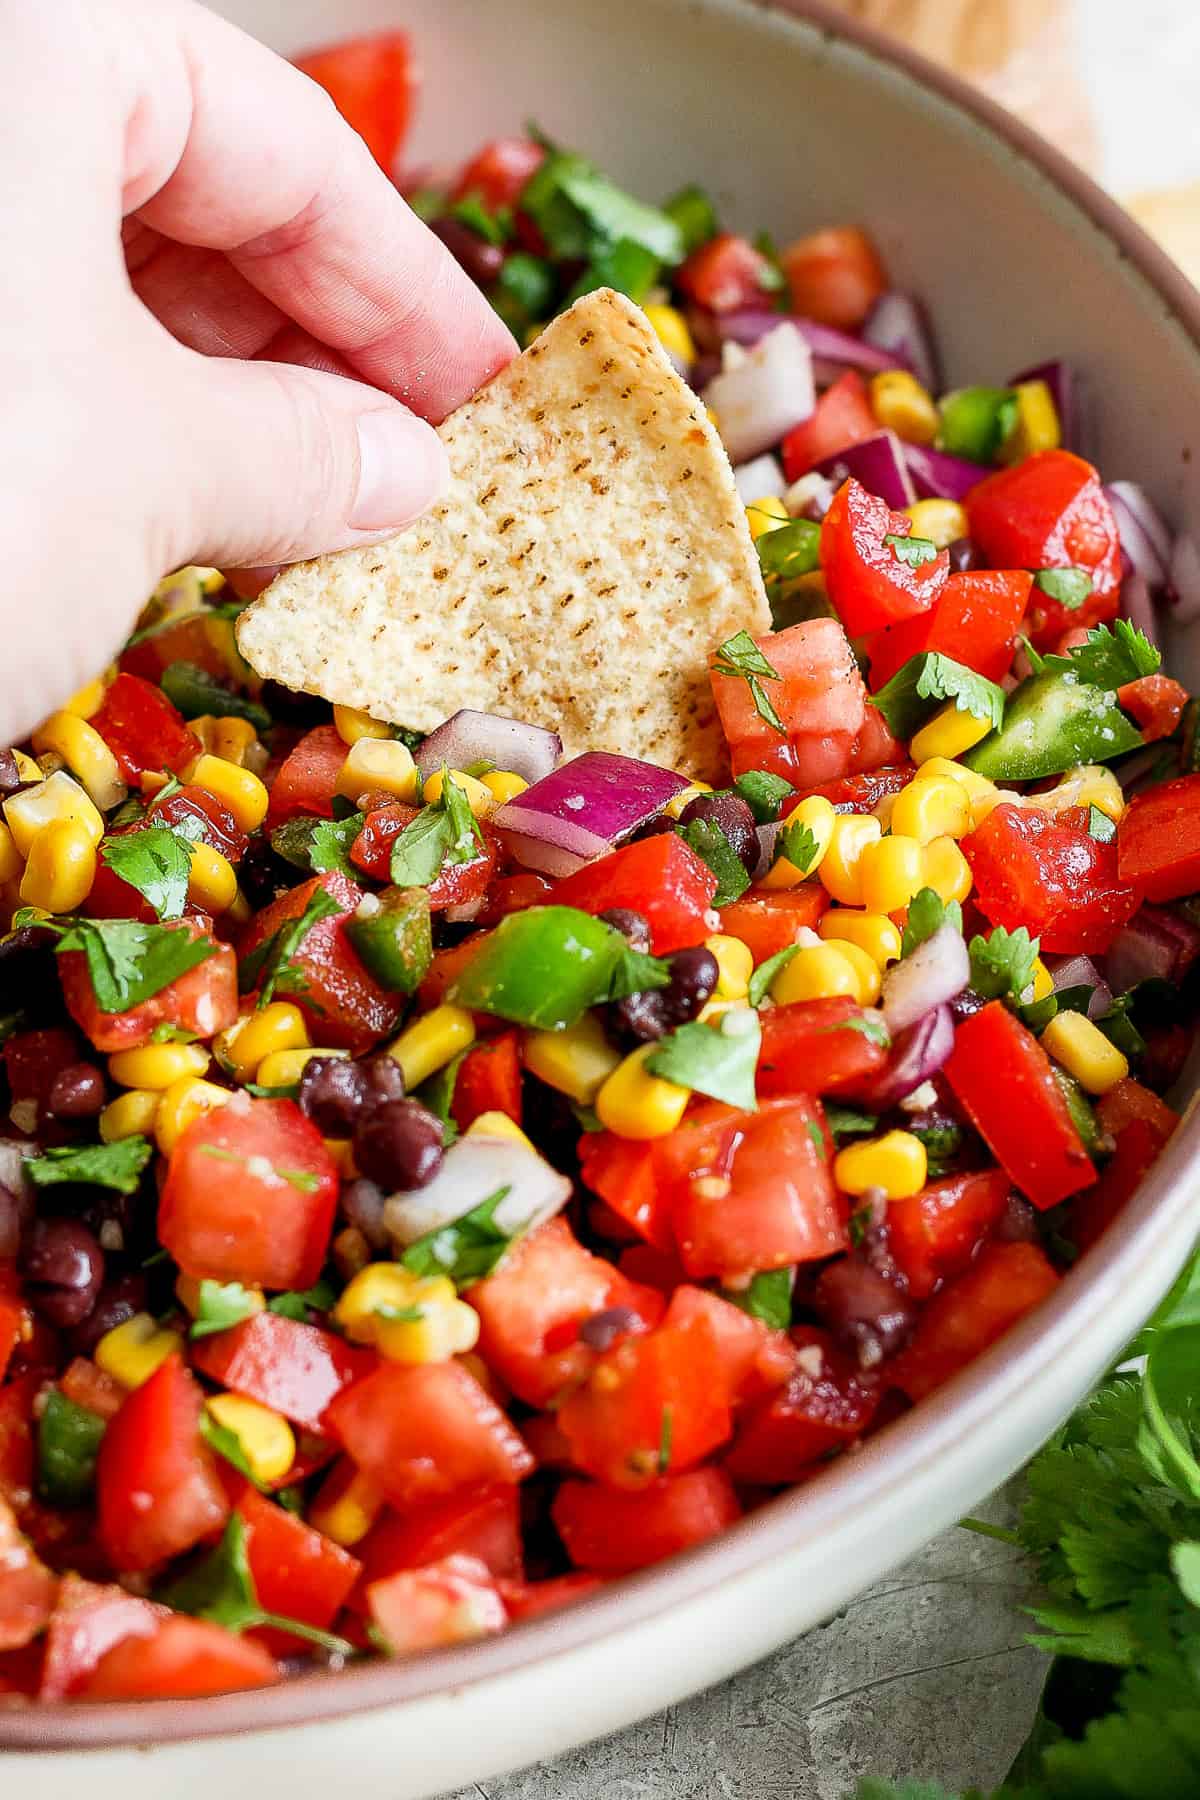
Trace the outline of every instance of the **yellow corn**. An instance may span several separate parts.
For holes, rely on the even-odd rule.
[[[203,1076],[209,1067],[210,1060],[209,1051],[203,1045],[182,1043],[151,1044],[114,1053],[108,1058],[108,1071],[113,1081],[124,1088],[149,1090],[161,1093],[178,1081]]]
[[[470,1012],[449,1004],[443,1004],[420,1016],[393,1041],[387,1052],[401,1067],[406,1087],[409,1093],[474,1041],[476,1033]]]
[[[199,609],[203,592],[200,567],[189,565],[166,574],[155,587],[151,599],[151,606],[158,604],[163,614],[172,614],[176,612],[192,612]]]
[[[336,1465],[308,1510],[307,1522],[333,1541],[348,1549],[363,1539],[382,1511],[385,1501],[381,1491],[347,1461]]]
[[[838,819],[843,815],[838,815],[830,802],[822,796],[812,795],[800,801],[787,816],[786,826],[794,824],[807,828],[813,838],[815,847],[802,865],[792,862],[780,851],[760,884],[769,889],[792,888],[820,868],[834,838]]]
[[[161,1094],[154,1121],[154,1132],[158,1147],[164,1155],[170,1155],[180,1137],[190,1124],[204,1113],[229,1102],[233,1097],[231,1092],[201,1078],[187,1076],[175,1082]]]
[[[912,523],[912,534],[930,540],[940,550],[947,547],[958,539],[970,535],[966,512],[957,502],[942,498],[927,498],[902,509]]]
[[[853,944],[869,956],[880,970],[901,957],[901,933],[891,919],[884,915],[842,908],[833,908],[824,914],[817,928],[822,940]]]
[[[922,847],[916,838],[894,833],[864,847],[859,863],[862,891],[862,904],[868,912],[887,914],[902,910],[924,884]]]
[[[202,714],[194,717],[188,721],[188,728],[199,740],[205,753],[215,753],[215,740],[217,720],[213,714]]]
[[[596,1014],[589,1012],[583,1014],[576,1024],[561,1031],[531,1030],[523,1034],[522,1059],[528,1069],[546,1084],[582,1104],[591,1104],[600,1088],[621,1062],[621,1053],[610,1043]]]
[[[487,1138],[499,1138],[507,1141],[519,1143],[533,1151],[535,1147],[530,1139],[508,1114],[497,1110],[492,1110],[476,1116],[463,1135]]]
[[[194,566],[194,572],[200,584],[202,591],[207,595],[221,590],[225,585],[225,575],[218,569],[206,566]]]
[[[34,837],[20,881],[20,898],[23,904],[38,907],[55,914],[70,913],[81,907],[91,889],[95,877],[97,860],[96,849],[85,826],[74,819],[60,819],[47,824]]]
[[[260,1011],[249,1013],[214,1040],[213,1048],[221,1065],[241,1083],[254,1079],[261,1064],[270,1054],[307,1048],[310,1041],[304,1017],[299,1008],[290,1002],[273,1001]]]
[[[870,381],[869,388],[872,409],[880,425],[895,432],[901,439],[916,444],[931,444],[936,436],[940,422],[937,407],[931,396],[910,372],[898,368],[877,373]]]
[[[257,1084],[269,1088],[290,1087],[298,1082],[308,1061],[317,1056],[345,1060],[349,1058],[349,1052],[343,1048],[303,1047],[274,1049],[262,1058],[253,1077]]]
[[[909,746],[911,759],[920,767],[933,757],[952,759],[959,756],[986,737],[992,729],[990,722],[960,709],[954,701],[948,701],[913,737]]]
[[[666,815],[677,820],[691,801],[713,791],[711,785],[699,780],[692,782],[673,797],[664,808]]]
[[[18,774],[22,782],[38,782],[41,778],[42,772],[36,761],[24,751],[14,747],[11,752],[17,765]]]
[[[659,1046],[651,1043],[639,1047],[624,1058],[600,1088],[594,1102],[597,1115],[605,1128],[624,1138],[645,1141],[668,1135],[680,1123],[690,1097],[690,1090],[646,1071],[644,1064]]]
[[[895,1129],[877,1138],[850,1145],[837,1154],[834,1164],[834,1177],[839,1190],[858,1197],[875,1188],[881,1189],[889,1200],[912,1197],[923,1189],[927,1176],[927,1160],[925,1146],[914,1134]]]
[[[861,966],[847,954],[845,945],[823,942],[815,945],[801,947],[780,970],[770,985],[771,998],[781,1004],[843,996],[862,1002]]]
[[[17,880],[22,872],[24,861],[18,850],[11,831],[7,824],[0,820],[0,885]]]
[[[999,788],[988,779],[954,760],[939,756],[930,758],[922,765],[918,779],[924,780],[937,776],[945,776],[960,785],[967,795],[971,816],[971,828],[975,829],[986,819],[997,804],[1006,799],[1014,799],[1018,797]]]
[[[939,836],[962,837],[971,830],[971,810],[966,790],[957,782],[944,775],[921,776],[910,782],[895,798],[890,821],[891,829],[924,844]]]
[[[191,1317],[197,1316],[200,1306],[202,1284],[200,1280],[180,1273],[175,1282],[175,1296]],[[248,1310],[254,1313],[264,1311],[266,1303],[265,1296],[260,1288],[244,1286],[242,1290]]]
[[[515,772],[502,770],[492,770],[481,778],[484,786],[491,794],[496,805],[501,805],[515,799],[528,788],[529,784],[525,779]]]
[[[240,927],[248,923],[253,911],[245,895],[239,887],[233,902],[227,910],[225,915],[227,922]]]
[[[719,933],[705,940],[705,948],[713,955],[718,967],[718,981],[713,997],[722,1000],[738,1000],[746,997],[754,965],[752,953],[740,939]]]
[[[464,793],[473,816],[486,819],[495,808],[496,800],[490,789],[485,783],[458,770],[450,769],[449,775],[454,784]],[[439,770],[425,778],[422,789],[422,798],[426,804],[435,804],[440,801],[443,789],[443,772]]]
[[[831,829],[830,841],[818,868],[821,883],[835,900],[846,906],[864,905],[861,860],[866,847],[879,841],[882,834],[880,821],[872,815],[836,814]]]
[[[1035,959],[1033,967],[1032,999],[1034,1003],[1046,998],[1053,990],[1053,980],[1041,957]]]
[[[411,753],[400,740],[360,738],[350,748],[340,771],[336,787],[337,793],[356,802],[363,793],[370,791],[386,792],[403,801],[415,801],[418,790],[418,773]]]
[[[353,1157],[353,1145],[350,1139],[341,1139],[325,1138],[323,1142],[344,1181],[357,1178],[358,1170]]]
[[[746,516],[752,540],[757,541],[760,537],[790,521],[790,515],[782,499],[776,496],[765,496],[746,504]]]
[[[188,883],[188,897],[192,904],[213,915],[224,913],[234,904],[238,895],[237,875],[234,867],[223,854],[201,840],[188,845],[190,868]]]
[[[687,363],[693,362],[696,357],[695,345],[685,317],[678,309],[666,304],[650,304],[645,307],[645,315],[660,342],[665,349]]]
[[[479,1317],[471,1306],[458,1299],[453,1281],[446,1276],[419,1277],[396,1263],[372,1262],[356,1274],[344,1290],[334,1310],[334,1319],[354,1342],[373,1345],[385,1359],[407,1363],[444,1362],[460,1352],[469,1351],[479,1338]]]
[[[1119,823],[1126,808],[1125,796],[1118,780],[1111,770],[1101,765],[1080,765],[1066,772],[1053,789],[1043,793],[1009,797],[1018,804],[1054,814],[1072,808],[1094,806],[1115,823]]]
[[[79,783],[64,771],[59,771],[39,781],[37,786],[25,789],[9,797],[3,804],[3,813],[18,850],[23,857],[28,857],[35,836],[45,826],[57,821],[74,820],[85,828],[94,847],[98,847],[104,832],[104,821],[98,809]],[[37,766],[33,765],[35,779],[40,773]]]
[[[1014,464],[1036,452],[1057,448],[1061,442],[1061,427],[1052,393],[1044,379],[1019,383],[1015,389],[1017,404],[1016,417],[1013,427],[1000,451],[1000,462]]]
[[[253,724],[245,719],[229,715],[222,715],[215,720],[213,734],[212,751],[218,759],[238,767],[245,767],[257,744],[257,735]]]
[[[269,805],[269,797],[265,785],[250,769],[241,767],[218,756],[206,753],[193,761],[187,772],[187,779],[222,802],[232,814],[239,829],[248,832],[256,830],[263,822]]]
[[[374,718],[365,711],[335,704],[333,708],[333,722],[340,738],[348,746],[352,746],[361,739],[366,738],[382,741],[392,739],[392,731],[390,725]]]
[[[106,683],[103,677],[97,677],[79,689],[63,703],[61,710],[75,715],[83,719],[89,719],[102,706],[106,690]]]
[[[86,720],[70,710],[62,709],[50,715],[34,732],[32,740],[35,751],[56,753],[65,765],[76,777],[96,806],[103,812],[120,804],[127,797],[128,789],[113,753],[103,738]]]
[[[127,1389],[139,1388],[155,1371],[167,1357],[183,1348],[183,1339],[180,1333],[160,1327],[149,1313],[141,1312],[105,1333],[95,1346],[93,1357],[98,1367]]]
[[[237,1437],[253,1480],[265,1484],[279,1480],[289,1472],[295,1462],[296,1444],[292,1427],[281,1414],[246,1396],[223,1392],[207,1400],[207,1410],[216,1422]]]
[[[831,938],[824,940],[828,948],[837,949],[850,963],[855,970],[858,978],[858,997],[861,1005],[872,1005],[878,1001],[881,989],[881,967],[868,951],[852,940]]]
[[[149,1134],[153,1127],[161,1095],[156,1090],[131,1090],[120,1095],[104,1107],[99,1117],[99,1134],[102,1142],[111,1143],[132,1136]]]
[[[957,900],[962,903],[969,895],[973,885],[971,869],[957,843],[951,837],[940,837],[923,847],[920,886],[927,886],[934,890],[943,901]]]
[[[1102,1095],[1129,1074],[1129,1064],[1124,1054],[1113,1045],[1090,1019],[1079,1011],[1059,1011],[1042,1032],[1041,1041],[1044,1048],[1089,1094]]]

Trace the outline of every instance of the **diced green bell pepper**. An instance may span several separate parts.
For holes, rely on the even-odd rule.
[[[169,664],[163,672],[160,683],[162,690],[186,720],[205,715],[232,716],[248,720],[258,732],[267,730],[272,722],[270,713],[259,703],[226,687],[200,666],[184,661],[177,661]]]
[[[1003,724],[960,759],[968,768],[995,781],[1033,780],[1065,771],[1080,764],[1106,762],[1141,746],[1144,739],[1110,693],[1092,684],[1052,673],[1028,677],[1009,698]]]
[[[939,448],[951,454],[982,464],[992,463],[1015,423],[1018,403],[1015,391],[1011,389],[974,386],[953,391],[944,395],[939,402],[940,426],[937,442]]]
[[[106,1429],[106,1420],[72,1401],[57,1388],[50,1388],[38,1426],[38,1492],[47,1503],[69,1507],[83,1504],[91,1493],[99,1448]]]
[[[1089,1156],[1094,1160],[1104,1153],[1105,1146],[1105,1136],[1093,1107],[1081,1085],[1064,1069],[1052,1063],[1053,1070],[1066,1103],[1073,1124]]]
[[[557,1030],[573,1026],[589,1008],[618,995],[664,985],[668,977],[663,963],[633,951],[623,936],[601,920],[573,907],[549,905],[507,915],[459,975],[448,997],[458,1006],[492,1014],[531,1028]]]
[[[414,992],[427,972],[432,958],[432,934],[428,890],[420,887],[389,887],[379,895],[380,907],[368,916],[356,916],[347,923],[346,931],[357,953],[366,967],[384,987],[406,994]]]

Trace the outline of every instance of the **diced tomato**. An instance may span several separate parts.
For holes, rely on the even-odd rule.
[[[530,871],[512,875],[501,876],[492,882],[480,911],[476,916],[478,924],[487,927],[495,925],[508,914],[545,903],[553,890],[553,882],[548,878]]]
[[[123,779],[135,785],[144,771],[167,770],[177,774],[202,751],[202,744],[158,686],[135,675],[120,673],[106,690],[103,702],[88,721],[114,753]]]
[[[871,238],[858,226],[845,225],[825,228],[793,242],[782,251],[779,259],[789,286],[793,310],[815,321],[855,332],[888,285],[887,275]]]
[[[463,1490],[398,1514],[389,1511],[372,1529],[359,1548],[363,1573],[358,1592],[401,1571],[438,1563],[451,1556],[468,1556],[482,1563],[494,1577],[520,1580],[523,1572],[523,1552],[518,1489],[509,1483],[496,1483]]]
[[[428,1010],[442,1003],[463,970],[487,941],[489,934],[480,932],[472,934],[459,943],[435,952],[429,969],[417,991],[418,1004],[422,1010]],[[502,1024],[491,1015],[477,1014],[475,1018],[477,1030],[499,1029]]]
[[[792,1334],[801,1345],[801,1356],[785,1386],[748,1407],[724,1466],[735,1481],[758,1485],[778,1485],[802,1480],[815,1462],[861,1437],[871,1421],[881,1396],[877,1377],[860,1373],[854,1363],[821,1331],[805,1328]]]
[[[835,619],[805,620],[780,632],[761,635],[754,640],[780,679],[764,678],[761,684],[783,725],[787,741],[787,767],[774,769],[802,789],[847,773],[865,720],[866,689],[844,631]],[[712,688],[735,775],[754,769],[772,768],[771,755],[780,746],[780,732],[758,713],[750,686],[743,677],[711,673]]]
[[[1027,1313],[1053,1292],[1060,1279],[1040,1247],[1024,1242],[988,1244],[965,1273],[930,1300],[919,1317],[913,1339],[888,1368],[889,1379],[915,1402],[942,1384],[1001,1337]]]
[[[163,622],[163,628],[136,644],[123,649],[117,663],[121,670],[157,685],[164,670],[173,662],[185,662],[201,669],[218,681],[227,681],[231,673],[232,621],[205,607],[179,616],[173,623]]]
[[[39,1690],[41,1700],[60,1700],[78,1692],[105,1653],[123,1639],[151,1637],[169,1613],[165,1607],[129,1593],[117,1585],[97,1585],[69,1572],[61,1580],[56,1606],[48,1625],[45,1660]]]
[[[1123,685],[1117,691],[1118,704],[1134,718],[1147,742],[1154,742],[1172,735],[1179,723],[1188,699],[1188,692],[1180,683],[1162,674],[1153,674]]]
[[[1011,1184],[1002,1170],[987,1170],[933,1181],[917,1196],[888,1201],[886,1220],[889,1249],[914,1298],[925,1299],[944,1281],[963,1270],[1003,1212]]]
[[[491,140],[463,168],[453,189],[453,198],[460,200],[470,195],[477,195],[490,212],[515,205],[529,181],[545,159],[546,152],[543,146],[527,138],[508,137]]]
[[[701,943],[709,932],[705,920],[717,887],[716,877],[682,838],[672,833],[663,833],[628,844],[588,864],[555,885],[553,903],[574,907],[594,915],[615,908],[639,910],[649,921],[652,953],[659,955]]]
[[[813,881],[785,890],[750,889],[738,900],[721,909],[721,931],[737,938],[750,950],[756,965],[766,961],[780,950],[800,941],[801,932],[815,927],[830,903],[828,892],[819,882]]]
[[[208,1621],[175,1613],[160,1623],[152,1636],[128,1635],[107,1650],[76,1691],[86,1699],[123,1700],[195,1697],[271,1685],[281,1679],[281,1670],[261,1644]]]
[[[243,1519],[248,1559],[257,1599],[262,1608],[321,1629],[330,1627],[358,1578],[362,1566],[358,1558],[290,1512],[260,1494],[247,1480],[236,1483],[235,1509]],[[269,1628],[261,1633],[261,1640],[276,1655],[294,1654],[304,1646],[296,1635]]]
[[[839,488],[821,526],[821,561],[828,593],[847,632],[854,636],[873,633],[928,611],[939,598],[949,572],[948,552],[943,550],[932,560],[912,568],[884,538],[911,536],[911,522],[905,514],[894,512],[851,477]]]
[[[502,1580],[497,1584],[513,1624],[536,1617],[585,1597],[604,1585],[600,1577],[580,1572],[528,1583]]]
[[[1126,1077],[1107,1091],[1097,1103],[1097,1113],[1100,1124],[1105,1131],[1117,1136],[1134,1120],[1145,1121],[1161,1145],[1169,1139],[1179,1122],[1179,1115],[1155,1093],[1134,1079]]]
[[[1200,775],[1190,774],[1151,787],[1134,797],[1119,824],[1117,834],[1118,866],[1121,879],[1136,885],[1148,900],[1163,903],[1191,894],[1200,888]]]
[[[0,1383],[4,1378],[13,1352],[22,1335],[26,1317],[26,1308],[15,1266],[6,1262],[0,1262]]]
[[[669,1471],[682,1471],[701,1461],[729,1437],[732,1429],[726,1379],[708,1323],[697,1320],[686,1330],[662,1328],[643,1336],[631,1337],[600,1356],[590,1377],[570,1394],[557,1412],[558,1424],[567,1438],[575,1467],[615,1487],[640,1488]]]
[[[393,173],[408,127],[417,85],[417,73],[408,34],[402,31],[388,31],[347,39],[306,53],[295,59],[297,67],[328,92],[339,112],[363,139],[384,172]]]
[[[786,479],[792,483],[830,457],[879,433],[880,427],[871,407],[865,383],[857,370],[848,369],[835,380],[819,398],[811,415],[792,428],[783,440],[781,451]]]
[[[1100,1127],[1115,1138],[1115,1152],[1102,1169],[1096,1185],[1074,1199],[1071,1208],[1071,1238],[1080,1250],[1088,1248],[1117,1216],[1154,1164],[1179,1121],[1177,1114],[1149,1089],[1127,1077],[1108,1091],[1096,1105]]]
[[[882,767],[898,763],[905,756],[905,746],[893,733],[880,709],[869,701],[865,707],[863,724],[851,749],[848,778],[858,775],[868,774]]]
[[[142,1386],[132,1391],[108,1426],[100,1446],[96,1472],[97,1526],[100,1541],[113,1566],[122,1572],[153,1569],[220,1530],[230,1509],[210,1453],[200,1437],[201,1393],[178,1354],[169,1356]]]
[[[740,1517],[740,1508],[728,1476],[721,1469],[705,1468],[662,1479],[636,1492],[618,1490],[587,1481],[566,1481],[558,1492],[551,1509],[553,1521],[574,1566],[600,1574],[615,1575],[646,1567],[682,1550],[720,1534]]]
[[[912,656],[925,652],[939,652],[997,682],[1009,671],[1018,631],[1029,602],[1033,578],[1025,571],[975,570],[949,574],[937,600],[928,611],[892,626],[871,639],[869,647],[871,691],[878,692]]]
[[[995,1000],[958,1025],[952,1053],[944,1072],[958,1101],[1015,1185],[1039,1208],[1048,1208],[1094,1182],[1097,1174],[1074,1126],[1049,1058],[1039,1042],[1001,1001]]]
[[[9,1380],[0,1387],[0,1502],[7,1500],[21,1512],[27,1504],[33,1483],[34,1461],[33,1406],[43,1384],[39,1374],[32,1372]]]
[[[675,283],[692,302],[716,314],[723,314],[772,301],[772,269],[768,259],[745,238],[725,231],[695,249],[675,274]]]
[[[913,764],[905,761],[863,773],[850,775],[836,781],[820,785],[808,792],[827,797],[837,812],[864,813],[873,811],[882,799],[899,793],[912,779],[916,772]],[[782,811],[785,818],[803,796],[785,800]]]
[[[333,816],[333,803],[338,777],[348,753],[347,745],[331,723],[313,728],[303,736],[281,765],[271,786],[269,811],[265,827],[269,830],[298,813],[329,819]]]
[[[387,1364],[337,1397],[329,1408],[330,1426],[351,1457],[393,1504],[402,1509],[483,1482],[517,1483],[533,1470],[533,1458],[508,1419],[463,1365],[452,1362],[423,1365]]]
[[[363,965],[344,929],[363,898],[363,889],[339,871],[330,871],[313,878],[277,898],[252,919],[238,947],[243,960],[288,922],[301,916],[319,888],[337,902],[338,912],[318,919],[304,934],[291,959],[308,985],[294,1000],[311,1018],[313,1036],[323,1045],[346,1048],[358,1055],[395,1029],[401,1016],[403,996],[383,988]]]
[[[1002,803],[975,830],[960,841],[975,880],[975,901],[991,923],[1012,930],[1024,924],[1032,935],[1040,937],[1043,952],[1103,954],[1137,909],[1141,899],[1138,888],[1118,874],[1118,844],[1098,841],[1086,831],[1039,809]]]
[[[0,1651],[15,1649],[27,1644],[45,1627],[53,1612],[58,1586],[58,1578],[45,1567],[20,1529],[14,1512],[4,1499],[0,1497],[0,1570],[4,1571],[0,1585]]]
[[[370,1373],[377,1363],[373,1352],[353,1347],[331,1332],[266,1310],[225,1331],[198,1339],[190,1346],[194,1366],[222,1386],[256,1400],[310,1431],[322,1430],[326,1409],[342,1390]]]
[[[970,534],[982,556],[993,568],[1031,570],[1072,567],[1084,570],[1093,580],[1093,591],[1081,608],[1069,609],[1039,589],[1033,590],[1027,626],[1031,640],[1038,649],[1048,648],[1068,629],[1094,625],[1114,616],[1118,602],[1121,567],[1120,541],[1116,523],[1096,470],[1083,459],[1064,449],[1040,451],[980,482],[965,498]]]
[[[661,1296],[671,1294],[678,1285],[687,1280],[687,1275],[673,1246],[670,1251],[663,1251],[646,1244],[638,1244],[621,1251],[617,1258],[617,1265],[621,1273],[643,1290],[647,1288],[658,1291]]]
[[[126,1390],[112,1377],[100,1369],[88,1358],[76,1356],[68,1365],[59,1380],[58,1385],[64,1395],[75,1404],[107,1420],[115,1415],[123,1401]]]
[[[521,1039],[516,1031],[504,1031],[473,1047],[459,1067],[451,1103],[452,1116],[460,1131],[466,1131],[476,1118],[488,1112],[502,1112],[520,1126],[522,1119],[522,1080],[519,1048]]]
[[[359,869],[376,880],[389,882],[392,853],[396,841],[418,816],[418,809],[398,802],[390,802],[367,811],[362,828],[350,849],[350,861]],[[484,847],[467,862],[446,863],[428,889],[429,903],[434,911],[478,901],[486,893],[498,863],[500,845],[497,836],[485,825],[482,829]]]
[[[716,1294],[684,1282],[674,1293],[664,1319],[664,1327],[686,1330],[699,1323],[712,1338],[723,1373],[726,1391],[734,1405],[776,1387],[788,1378],[794,1363],[794,1351],[784,1331],[770,1329],[764,1322]]]
[[[369,1586],[366,1597],[372,1619],[394,1655],[405,1655],[474,1639],[504,1630],[508,1615],[492,1576],[484,1564],[469,1556],[456,1555],[420,1568],[403,1571]]]
[[[237,966],[232,947],[219,943],[208,957],[144,1001],[123,1012],[107,1013],[98,1006],[84,951],[66,951],[57,957],[57,968],[67,1009],[96,1051],[109,1053],[150,1043],[157,1025],[173,1026],[207,1039],[232,1025],[238,1017]],[[174,928],[194,939],[210,936],[201,920],[184,918]]]
[[[179,829],[181,825],[190,837],[195,833],[199,841],[204,841],[235,864],[242,859],[248,842],[247,834],[239,828],[230,809],[213,795],[196,785],[186,785],[164,798],[150,802],[145,818],[145,824]]]
[[[656,1175],[653,1144],[618,1137],[608,1132],[588,1133],[580,1139],[578,1150],[582,1179],[623,1220],[650,1244],[664,1252],[674,1247],[670,1224],[664,1210]]]
[[[759,1097],[772,1098],[804,1092],[817,1095],[847,1093],[881,1072],[888,1060],[888,1051],[865,1031],[869,1021],[862,1008],[845,996],[821,1000],[795,1002],[772,1007],[761,1015],[762,1037],[756,1082]]]

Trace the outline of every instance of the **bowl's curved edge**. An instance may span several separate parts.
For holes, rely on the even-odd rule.
[[[1170,1248],[1193,1208],[1187,1188],[1192,1130],[1181,1128],[1141,1189],[1080,1268],[1065,1279],[1057,1293],[954,1380],[811,1485],[776,1499],[717,1539],[496,1639],[394,1663],[372,1663],[332,1676],[315,1672],[276,1688],[193,1700],[116,1703],[94,1708],[67,1702],[0,1711],[0,1751],[73,1751],[242,1735],[382,1709],[410,1698],[462,1689],[612,1635],[632,1623],[737,1579],[745,1570],[819,1532],[822,1517],[875,1504],[881,1490],[936,1460],[965,1433],[979,1429],[1086,1329],[1086,1315],[1077,1319],[1076,1293],[1085,1286],[1099,1307],[1115,1301],[1138,1263],[1156,1257],[1171,1263]],[[816,0],[740,0],[762,13],[788,15],[908,76],[1005,143],[1075,205],[1141,274],[1200,353],[1200,293],[1135,220],[1072,162],[1004,108],[902,44]]]

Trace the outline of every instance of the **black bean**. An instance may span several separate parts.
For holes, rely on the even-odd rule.
[[[38,1220],[29,1235],[22,1258],[28,1295],[37,1311],[53,1325],[64,1329],[79,1325],[92,1312],[104,1277],[104,1256],[93,1233],[75,1219]]]
[[[966,572],[979,566],[979,560],[972,540],[967,536],[955,540],[948,546],[949,564],[952,572]]]
[[[676,830],[676,821],[664,813],[659,813],[637,828],[632,835],[632,840],[637,841],[657,835],[669,834]]]
[[[459,220],[448,216],[431,221],[430,228],[450,252],[456,261],[477,285],[485,288],[496,278],[504,264],[505,252],[501,246],[491,244]]]
[[[719,826],[748,872],[753,874],[761,853],[754,815],[748,804],[737,795],[730,793],[701,794],[690,801],[680,814],[679,823],[683,827],[696,821],[707,820]]]
[[[144,1308],[146,1296],[146,1281],[142,1275],[131,1273],[103,1283],[92,1311],[71,1333],[71,1347],[79,1355],[90,1355],[101,1338],[109,1331],[124,1323]]]
[[[662,1038],[670,1028],[663,988],[629,995],[611,1003],[608,1009],[608,1022],[618,1041],[630,1040],[641,1044]]]
[[[641,913],[629,908],[613,908],[600,912],[599,918],[622,934],[636,951],[649,952],[651,943],[651,933],[648,919]]]
[[[976,991],[969,987],[964,989],[949,1002],[954,1021],[958,1024],[981,1010],[988,1003]]]
[[[694,946],[674,952],[668,959],[671,971],[670,984],[664,989],[655,991],[661,996],[669,1025],[673,1027],[692,1021],[712,996],[719,980],[719,967],[713,954],[703,946]]]
[[[22,785],[22,778],[14,754],[10,748],[0,749],[0,795],[7,796],[16,792]]]
[[[341,1192],[340,1205],[347,1222],[362,1232],[373,1249],[378,1250],[384,1248],[388,1240],[383,1220],[384,1193],[377,1183],[364,1177],[359,1177],[344,1185]]]
[[[60,992],[55,965],[54,939],[51,933],[35,926],[24,926],[0,941],[0,991],[4,992],[4,1010],[14,1012],[37,1007],[39,1015],[44,1015],[52,998],[54,1003],[48,1010],[58,1011],[57,998]]]
[[[78,1119],[94,1117],[102,1110],[106,1100],[106,1085],[103,1073],[93,1064],[83,1061],[65,1066],[55,1077],[48,1098],[48,1111],[53,1117],[61,1119]]]
[[[352,1132],[370,1093],[370,1081],[365,1064],[351,1060],[327,1055],[309,1058],[302,1071],[298,1088],[298,1105],[326,1137],[348,1137]]]
[[[22,1189],[14,1190],[0,1184],[0,1262],[11,1260],[17,1257],[23,1239],[33,1224],[35,1213],[34,1199],[31,1194]]]
[[[579,1339],[590,1348],[598,1352],[606,1351],[620,1337],[636,1329],[640,1323],[639,1315],[629,1307],[615,1306],[589,1316],[580,1323],[578,1330]]]
[[[994,1236],[1001,1241],[1010,1242],[1037,1242],[1039,1237],[1036,1211],[1028,1200],[1014,1191],[1007,1196],[1005,1209],[995,1227]]]
[[[824,1268],[813,1289],[813,1308],[841,1347],[855,1356],[861,1368],[870,1369],[902,1347],[909,1337],[916,1321],[916,1308],[900,1290],[876,1270],[854,1256],[848,1256]]]
[[[440,1121],[417,1101],[409,1098],[389,1102],[372,1109],[360,1118],[353,1137],[354,1160],[361,1172],[388,1192],[423,1187],[436,1175],[443,1159],[443,1129]]]
[[[400,1065],[394,1058],[386,1054],[377,1054],[361,1065],[367,1084],[367,1088],[364,1105],[372,1107],[405,1098],[405,1087],[403,1075]]]

